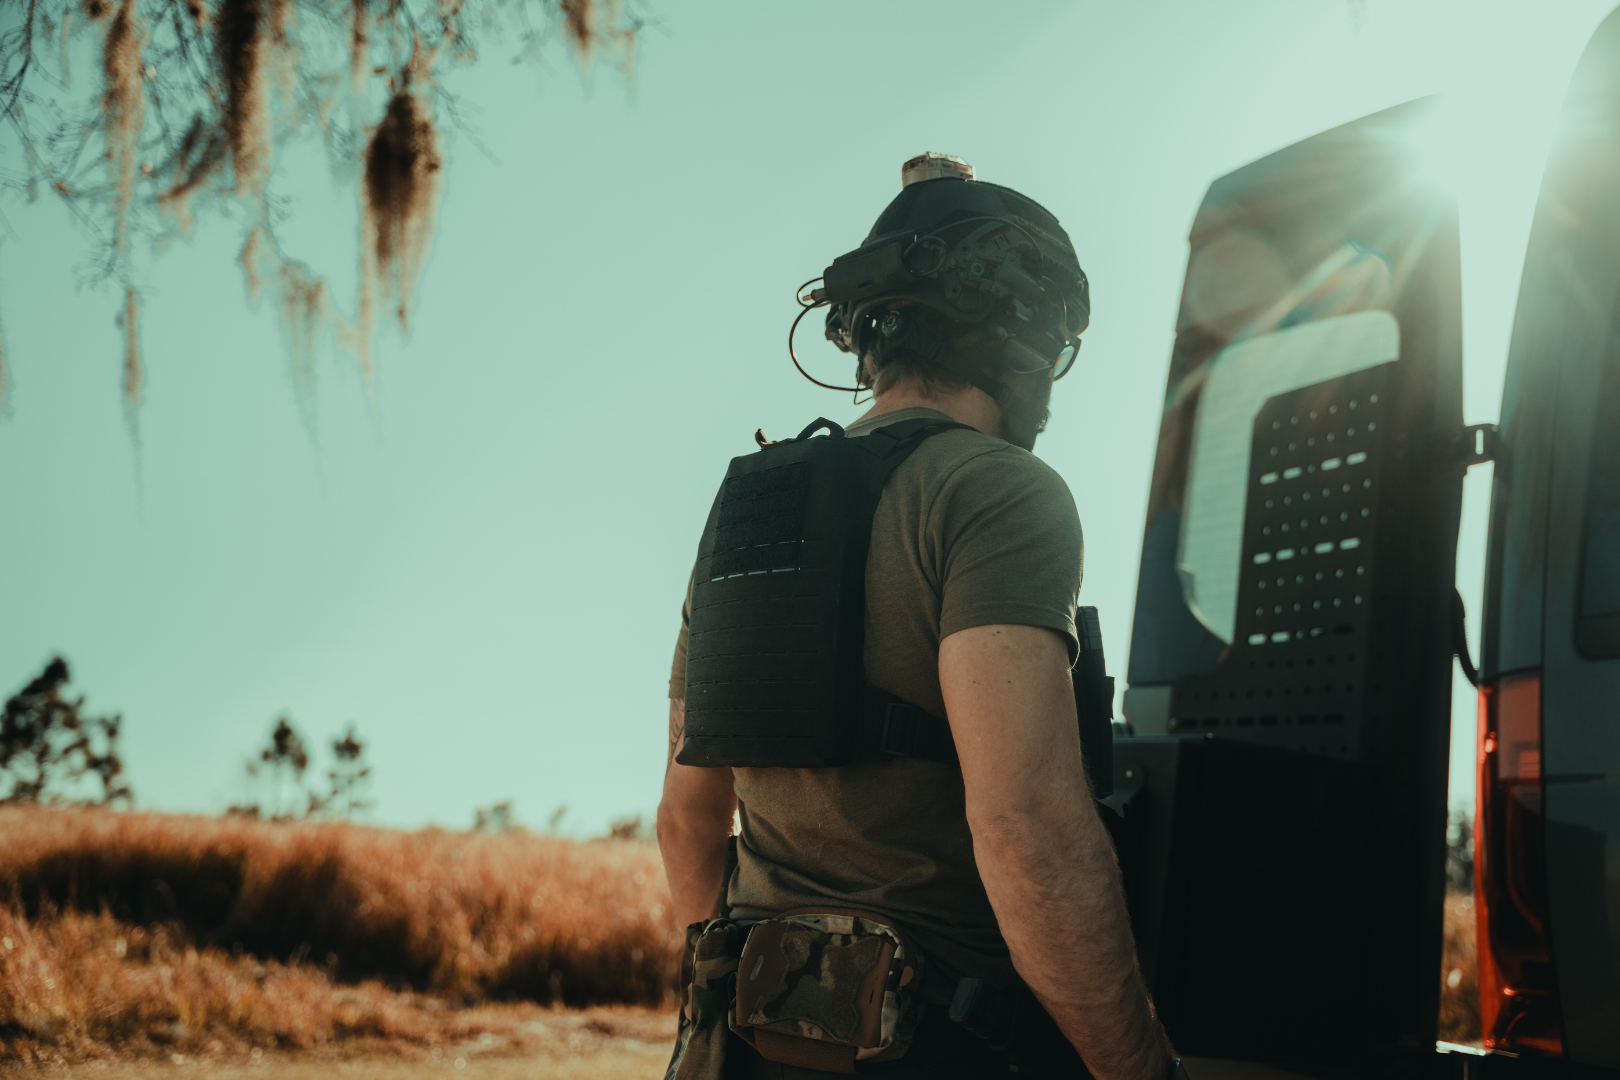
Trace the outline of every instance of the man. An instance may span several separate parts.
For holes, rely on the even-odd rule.
[[[1089,315],[1088,288],[1066,234],[1046,210],[1015,192],[979,181],[957,160],[928,155],[905,164],[903,189],[860,248],[834,263],[805,307],[829,306],[828,337],[857,357],[857,384],[874,390],[873,408],[837,435],[764,444],[761,454],[823,455],[858,445],[883,458],[864,565],[864,696],[860,731],[834,767],[790,767],[775,762],[820,760],[770,742],[772,715],[797,716],[792,678],[747,678],[768,659],[716,653],[709,630],[694,630],[690,592],[670,683],[669,760],[657,832],[677,916],[694,944],[697,973],[671,1075],[703,1075],[686,1043],[703,993],[727,1009],[703,1061],[730,1077],[808,1078],[858,1070],[892,1077],[1085,1076],[1108,1080],[1161,1080],[1175,1070],[1138,971],[1116,861],[1086,784],[1071,681],[1083,544],[1074,503],[1062,479],[1029,451],[1045,424],[1051,384],[1072,362]],[[885,994],[916,994],[920,1019],[908,1027],[903,1002],[884,1013],[881,1044],[838,1034],[836,1012],[767,1011],[747,988],[780,953],[779,967],[862,947],[862,931],[886,937],[893,960]],[[749,682],[768,695],[740,730],[708,708],[703,733],[687,725],[688,649],[693,667],[734,673],[704,680],[705,692]],[[997,988],[1018,1037],[948,1019],[966,979]],[[771,570],[695,573],[693,591],[760,589],[798,561]],[[700,568],[725,529],[726,498],[759,488],[736,461],[706,533]],[[749,952],[765,927],[804,937],[812,946]],[[831,960],[808,974],[834,999],[854,993]],[[926,734],[927,749],[890,740],[896,715]],[[725,874],[734,814],[740,819],[735,871]],[[793,912],[858,913],[862,918],[834,925],[832,914],[793,921]],[[802,994],[789,974],[776,998]],[[699,601],[699,622],[716,605]]]

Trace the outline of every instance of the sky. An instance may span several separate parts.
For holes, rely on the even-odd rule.
[[[123,713],[126,766],[141,808],[215,813],[246,795],[243,762],[282,712],[321,744],[352,721],[371,748],[378,824],[469,826],[476,808],[510,798],[519,821],[541,827],[563,805],[562,832],[586,836],[656,806],[665,750],[666,682],[684,586],[706,511],[730,457],[751,451],[754,429],[784,438],[820,414],[847,421],[864,410],[799,378],[784,353],[795,288],[857,242],[899,187],[900,162],[923,150],[951,153],[1046,205],[1068,229],[1092,283],[1093,319],[1077,369],[1055,389],[1052,424],[1036,449],[1074,491],[1088,543],[1081,602],[1099,607],[1111,669],[1123,676],[1150,470],[1192,217],[1210,181],[1280,147],[1419,95],[1450,93],[1452,123],[1432,162],[1460,197],[1464,272],[1465,420],[1495,420],[1527,230],[1558,103],[1582,48],[1613,0],[1495,3],[1472,0],[1242,0],[1238,2],[830,2],[817,5],[647,0],[648,28],[629,85],[607,64],[585,72],[558,51],[543,66],[509,64],[501,48],[447,78],[477,130],[450,137],[438,227],[408,334],[382,332],[371,395],[352,354],[328,341],[318,357],[313,425],[300,411],[277,318],[250,307],[239,266],[240,227],[215,213],[143,260],[141,338],[148,376],[134,442],[122,412],[118,295],[79,283],[91,240],[57,202],[7,203],[0,255],[0,324],[10,372],[9,412],[0,422],[0,687],[8,695],[60,653],[92,711]],[[356,291],[358,192],[307,148],[283,156],[284,248],[327,274],[339,306],[352,312]],[[1476,646],[1489,466],[1468,480],[1458,574]],[[1471,799],[1473,696],[1458,676],[1452,799]],[[848,362],[811,332],[804,340],[814,371],[842,376]]]

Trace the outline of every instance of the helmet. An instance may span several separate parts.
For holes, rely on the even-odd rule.
[[[1055,379],[1068,372],[1089,319],[1089,286],[1067,234],[1048,210],[1012,189],[975,180],[970,166],[954,158],[930,154],[911,159],[903,167],[904,188],[879,217],[861,246],[839,257],[823,272],[822,287],[799,299],[806,311],[826,305],[826,337],[844,351],[863,358],[875,345],[909,343],[929,356],[940,353],[941,335],[925,323],[944,324],[945,331],[976,329],[978,338],[998,348],[995,360],[1002,370],[1021,373],[1051,370]],[[999,401],[1002,385],[976,372],[959,372]],[[920,319],[908,309],[919,305],[943,318]],[[857,364],[857,385],[865,384],[865,371]]]

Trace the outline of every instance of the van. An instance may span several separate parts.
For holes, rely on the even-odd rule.
[[[1620,1076],[1620,13],[1600,26],[1577,68],[1531,230],[1498,424],[1467,424],[1462,414],[1461,278],[1455,201],[1425,179],[1416,152],[1437,107],[1427,98],[1367,117],[1286,148],[1214,182],[1194,220],[1146,516],[1123,713],[1113,748],[1113,822],[1144,974],[1173,1040],[1211,1076]],[[1453,661],[1480,686],[1475,854],[1482,1047],[1437,1045]],[[1495,464],[1479,670],[1468,656],[1454,575],[1464,472],[1487,459]]]

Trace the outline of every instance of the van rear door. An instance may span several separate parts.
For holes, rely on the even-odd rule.
[[[1116,802],[1129,802],[1120,851],[1145,973],[1173,1040],[1188,1055],[1307,1063],[1379,1058],[1434,1045],[1437,1012],[1450,690],[1450,606],[1463,467],[1459,260],[1455,207],[1448,194],[1424,184],[1415,151],[1433,117],[1433,101],[1419,101],[1367,117],[1282,150],[1214,182],[1195,218],[1145,527],[1124,709],[1137,734],[1115,743]]]

